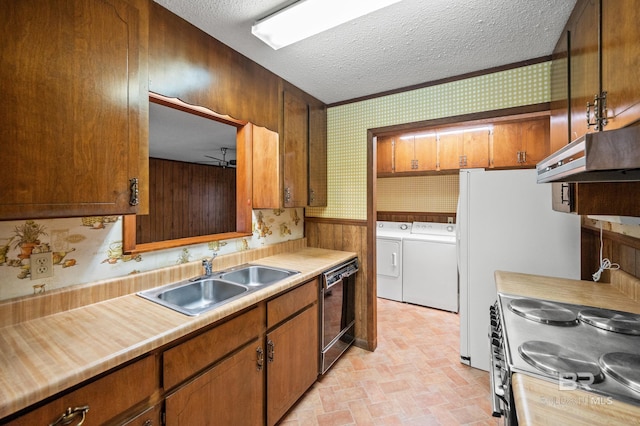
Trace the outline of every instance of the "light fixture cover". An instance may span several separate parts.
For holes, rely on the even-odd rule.
[[[322,32],[349,21],[398,2],[402,0],[301,0],[255,23],[252,27],[252,34],[259,38],[275,50]]]

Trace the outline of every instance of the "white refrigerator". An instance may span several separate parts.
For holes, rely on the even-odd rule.
[[[483,370],[489,370],[489,308],[497,299],[494,271],[501,270],[576,279],[580,278],[580,216],[552,211],[551,184],[536,184],[536,169],[512,170],[467,169],[460,171],[460,190],[457,215],[457,246],[460,304],[460,352],[461,362]]]

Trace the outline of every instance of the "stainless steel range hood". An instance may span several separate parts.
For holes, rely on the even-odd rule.
[[[614,130],[589,133],[572,142],[537,164],[537,183],[556,182],[611,182],[640,181],[640,125]]]

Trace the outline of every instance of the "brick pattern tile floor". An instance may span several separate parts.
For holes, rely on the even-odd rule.
[[[488,373],[459,363],[459,316],[452,313],[378,298],[378,347],[373,353],[352,346],[318,382],[314,384],[281,422],[281,426],[398,425],[497,425],[500,421],[491,416]]]

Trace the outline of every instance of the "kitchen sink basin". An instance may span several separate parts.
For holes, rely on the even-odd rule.
[[[269,285],[299,273],[300,272],[296,271],[257,265],[245,265],[228,272],[223,272],[220,276],[221,279],[235,283],[252,287]]]
[[[142,297],[159,304],[187,315],[194,316],[210,310],[237,299],[247,294],[276,283],[284,279],[299,273],[298,271],[276,268],[266,266],[246,264],[226,271],[215,272],[209,276],[204,276],[139,292],[137,294]]]
[[[137,293],[142,297],[185,314],[194,316],[214,308],[237,298],[246,293],[249,289],[245,286],[213,278],[204,277],[194,281],[177,283]]]

